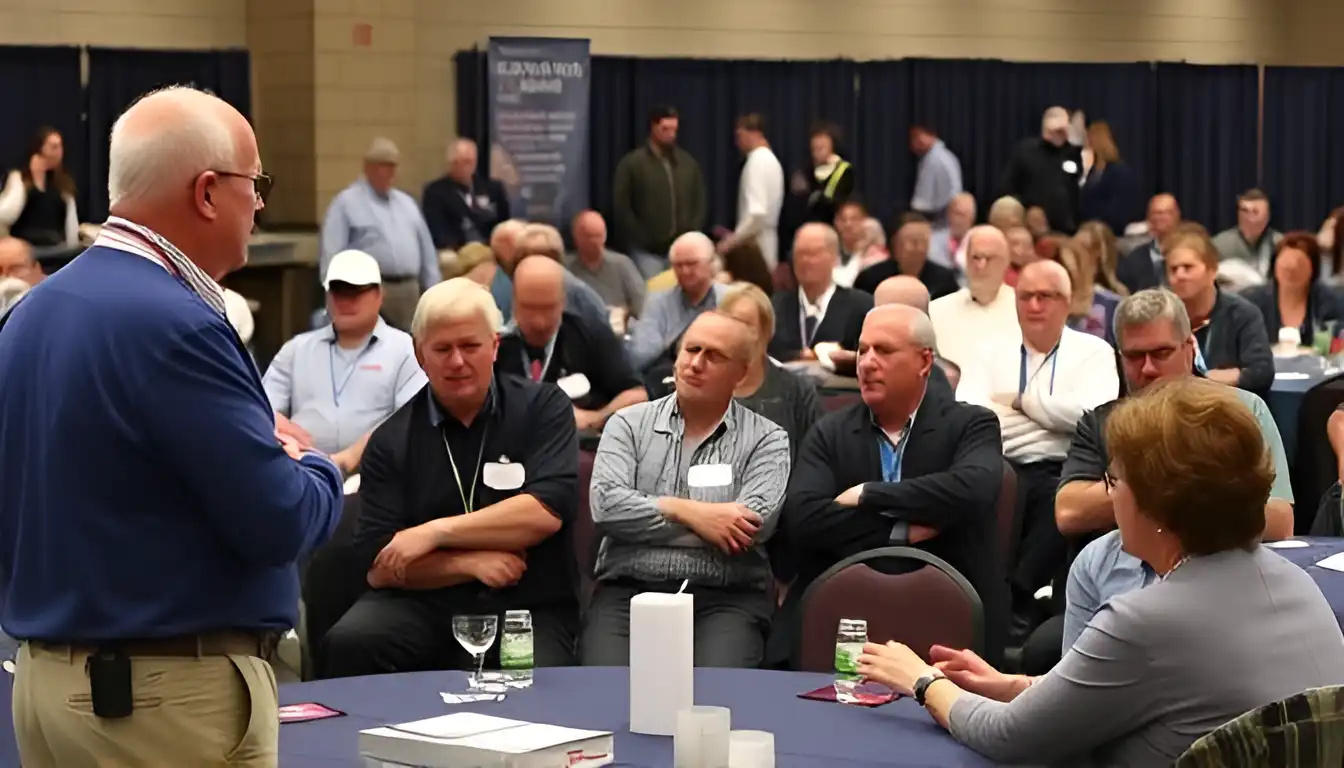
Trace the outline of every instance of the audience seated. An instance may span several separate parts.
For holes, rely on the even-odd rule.
[[[984,408],[956,402],[949,391],[929,386],[936,337],[928,317],[911,306],[889,305],[876,308],[866,317],[860,342],[859,381],[863,402],[823,416],[803,441],[790,483],[783,519],[784,529],[795,550],[800,570],[776,618],[772,649],[792,650],[798,640],[802,596],[808,585],[827,569],[850,555],[894,544],[915,546],[947,561],[972,583],[984,604],[989,648],[994,655],[1002,632],[1003,581],[997,566],[995,506],[1002,478],[1002,442],[993,414]]]
[[[1283,330],[1293,329],[1301,346],[1313,346],[1317,333],[1324,332],[1333,340],[1344,328],[1344,304],[1339,295],[1322,281],[1320,251],[1315,236],[1306,232],[1290,232],[1279,241],[1269,266],[1269,279],[1265,284],[1247,289],[1242,295],[1260,311],[1271,345],[1279,340]]]
[[[1021,269],[1039,258],[1035,248],[1035,241],[1030,231],[1022,226],[1015,226],[1003,230],[1009,246],[1010,265],[1004,279],[1005,284],[1015,287],[1017,279]]]
[[[569,528],[576,514],[578,465],[577,435],[570,400],[556,387],[492,372],[501,317],[487,291],[469,280],[458,278],[431,287],[418,305],[411,332],[429,384],[373,433],[365,451],[360,492],[362,509],[353,541],[370,588],[329,632],[321,652],[324,672],[332,677],[469,667],[472,658],[453,640],[452,617],[459,614],[501,614],[512,609],[529,609],[533,618],[535,663],[541,666],[572,664],[578,617],[577,592]]]
[[[842,201],[837,207],[833,223],[840,241],[839,257],[833,277],[836,284],[845,287],[852,287],[854,280],[861,268],[860,263],[871,243],[864,226],[868,214],[862,203],[853,199]],[[878,240],[879,248],[885,245],[885,236]]]
[[[1009,195],[1005,195],[998,198],[992,203],[987,215],[987,224],[1005,233],[1013,228],[1018,227],[1025,229],[1025,207],[1018,199]]]
[[[572,402],[576,423],[579,430],[600,430],[610,415],[622,408],[647,399],[644,387],[626,361],[622,345],[609,327],[567,310],[564,286],[564,268],[550,259],[532,256],[521,260],[514,271],[514,321],[501,335],[499,351],[495,364],[496,371],[559,385]]]
[[[1218,255],[1206,234],[1179,230],[1168,238],[1164,248],[1168,280],[1174,293],[1181,298],[1193,325],[1198,348],[1207,367],[1209,380],[1251,391],[1263,396],[1268,393],[1274,378],[1273,357],[1264,321],[1256,307],[1245,299],[1220,289],[1216,282]]]
[[[746,240],[736,244],[719,257],[719,267],[714,279],[720,283],[727,284],[743,282],[755,285],[769,296],[774,294],[776,285],[771,270],[767,267],[759,245],[753,240]]]
[[[776,326],[770,344],[770,355],[782,361],[818,359],[817,345],[825,343],[839,344],[842,349],[856,350],[864,316],[873,306],[872,294],[838,286],[833,282],[833,272],[839,257],[839,238],[829,225],[813,222],[803,225],[797,232],[794,240],[792,268],[798,284],[797,291],[780,292],[773,297],[774,315],[781,320]]]
[[[703,233],[689,232],[677,238],[670,251],[670,259],[677,283],[676,287],[649,296],[643,315],[630,332],[626,347],[631,364],[637,372],[643,372],[674,357],[676,342],[699,314],[716,308],[726,287],[714,281],[714,244]]]
[[[1168,285],[1167,280],[1163,246],[1163,242],[1181,222],[1181,210],[1174,196],[1165,193],[1156,195],[1149,202],[1146,218],[1149,240],[1125,254],[1119,261],[1116,271],[1119,279],[1131,292]]]
[[[444,278],[465,277],[488,289],[494,285],[499,269],[490,247],[481,243],[468,243],[454,253],[450,263],[445,264],[443,270]]]
[[[572,227],[575,252],[566,258],[565,265],[577,278],[596,291],[609,309],[613,330],[623,331],[629,319],[639,317],[642,313],[646,290],[644,279],[629,256],[606,249],[607,229],[605,221],[597,211],[587,210],[575,216]]]
[[[1011,764],[1098,765],[1141,768],[1172,763],[1196,739],[1246,711],[1314,687],[1344,683],[1344,634],[1319,588],[1302,569],[1259,544],[1274,473],[1257,422],[1232,390],[1188,378],[1163,384],[1116,407],[1107,421],[1106,440],[1112,460],[1105,476],[1124,548],[1159,576],[1153,585],[1117,596],[1098,611],[1056,669],[1036,678],[999,673],[972,652],[932,647],[932,667],[902,644],[868,645],[857,670],[868,678],[914,696],[953,737],[993,760]]]
[[[271,362],[262,381],[275,416],[277,430],[327,454],[347,474],[356,473],[372,431],[425,387],[425,375],[416,361],[412,338],[379,318],[384,296],[378,263],[366,253],[351,250],[334,255],[325,277],[327,313],[331,321],[324,327],[298,335],[284,344]]]
[[[1267,195],[1260,189],[1251,189],[1239,196],[1237,202],[1237,225],[1221,232],[1211,239],[1221,262],[1239,262],[1249,268],[1250,272],[1262,282],[1269,276],[1272,261],[1282,237],[1281,233],[1269,226],[1270,216],[1270,203]]]
[[[937,337],[942,341],[940,351],[943,356],[963,368],[973,360],[980,346],[987,343],[1017,344],[1020,340],[1014,289],[1003,282],[1009,265],[1008,243],[1003,233],[992,226],[979,226],[969,232],[967,238],[967,287],[941,298],[935,297],[928,309]]]
[[[1060,263],[1068,272],[1072,288],[1068,317],[1069,327],[1077,331],[1101,338],[1108,343],[1113,343],[1112,317],[1121,298],[1119,294],[1101,284],[1100,265],[1092,251],[1083,247],[1076,237],[1060,244],[1058,254]]]
[[[952,197],[946,208],[945,220],[940,222],[935,218],[931,220],[934,225],[928,251],[930,260],[939,265],[951,269],[955,272],[961,269],[959,262],[964,262],[964,253],[961,261],[957,257],[958,253],[964,252],[965,238],[970,229],[974,226],[976,215],[976,200],[969,192],[960,192]]]
[[[1012,464],[1017,479],[1020,538],[1015,543],[1015,560],[1008,564],[1014,616],[1013,639],[1022,638],[1043,618],[1034,615],[1035,592],[1062,574],[1065,551],[1064,541],[1055,523],[1054,502],[1062,465],[1079,419],[1085,412],[1115,398],[1120,391],[1113,350],[1104,340],[1066,328],[1071,290],[1068,273],[1056,262],[1041,261],[1024,268],[1015,289],[1022,344],[989,344],[965,367],[956,393],[959,400],[988,408],[998,416],[1005,458]]]
[[[530,256],[543,256],[564,265],[564,243],[559,231],[550,225],[533,223],[526,225],[518,235],[516,250],[507,264],[500,260],[511,278],[518,263]],[[612,319],[606,304],[596,290],[567,270],[563,274],[566,294],[566,305],[576,312],[583,315],[593,322],[610,325]]]
[[[512,289],[510,277],[514,264],[517,260],[519,238],[527,225],[525,221],[518,219],[509,219],[495,226],[489,244],[498,268],[495,273],[489,289],[506,322],[511,316]]]
[[[676,362],[676,393],[619,411],[604,429],[594,464],[590,501],[593,523],[602,539],[596,566],[597,586],[585,615],[581,651],[584,665],[626,665],[629,661],[629,606],[631,597],[642,592],[677,592],[684,584],[695,599],[695,666],[757,667],[763,659],[765,634],[772,616],[771,573],[764,546],[774,529],[790,471],[789,438],[782,428],[733,400],[733,393],[746,376],[759,343],[746,323],[716,311],[696,318],[684,335]]]
[[[468,243],[488,243],[495,225],[510,218],[510,203],[502,185],[498,180],[477,178],[478,149],[474,140],[459,137],[449,142],[446,158],[446,174],[428,184],[423,188],[421,208],[436,249],[458,250]]]
[[[884,280],[878,287],[874,294],[874,302],[876,306],[895,304],[910,306],[927,315],[930,304],[930,297],[926,286],[915,278],[903,275],[899,275]],[[929,383],[931,387],[949,387],[949,392],[954,392],[960,378],[960,369],[954,364],[939,355],[935,348],[934,353],[935,366],[930,372]],[[837,353],[832,353],[833,362]]]
[[[871,294],[882,281],[889,277],[902,274],[918,277],[929,289],[930,293],[935,299],[955,292],[958,288],[955,272],[928,259],[928,251],[932,230],[927,220],[919,214],[907,213],[900,218],[897,230],[893,233],[891,257],[863,269],[855,279],[854,288]]]
[[[31,245],[26,241],[12,236],[0,236],[0,278],[14,278],[22,281],[31,287],[42,281],[45,277],[41,265],[36,261]]]

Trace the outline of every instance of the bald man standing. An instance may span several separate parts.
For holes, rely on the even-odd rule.
[[[0,334],[0,367],[7,375],[0,393],[0,449],[15,461],[0,462],[0,582],[5,597],[0,625],[21,642],[14,685],[14,727],[22,763],[29,768],[90,768],[109,765],[276,766],[278,739],[278,704],[273,673],[265,659],[298,617],[297,561],[328,538],[340,517],[343,477],[331,460],[279,435],[257,370],[227,318],[218,279],[244,265],[253,219],[269,186],[251,128],[241,114],[211,94],[173,87],[142,98],[112,127],[109,170],[110,217],[92,247],[20,301]]]
[[[608,326],[595,322],[586,316],[566,309],[565,270],[558,262],[543,256],[529,256],[519,262],[513,276],[513,323],[502,332],[495,370],[558,385],[573,402],[577,428],[581,430],[600,430],[611,415],[622,408],[647,399],[647,392],[627,361],[622,345]]]

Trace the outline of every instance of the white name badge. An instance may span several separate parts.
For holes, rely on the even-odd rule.
[[[572,401],[583,397],[589,394],[591,390],[591,386],[587,376],[581,373],[577,373],[571,375],[562,377],[557,380],[556,384]]]
[[[360,487],[360,474],[354,474],[346,479],[344,483],[344,495],[350,495],[357,494]]]
[[[690,487],[695,488],[721,487],[731,485],[733,481],[731,465],[722,464],[708,464],[706,465],[696,465],[689,468],[687,480]]]
[[[1078,166],[1073,160],[1065,160],[1062,165],[1063,169],[1066,173],[1073,174],[1078,171]]]
[[[485,486],[495,490],[515,490],[521,488],[527,478],[523,464],[510,462],[507,457],[501,457],[499,462],[489,462],[484,464],[482,470],[482,479]]]

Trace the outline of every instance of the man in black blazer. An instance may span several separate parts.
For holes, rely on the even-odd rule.
[[[859,380],[863,402],[824,416],[804,440],[790,481],[782,522],[795,549],[800,569],[776,620],[775,654],[796,646],[801,618],[801,601],[811,581],[845,557],[891,545],[912,545],[943,559],[963,574],[977,591],[985,609],[986,650],[992,659],[999,654],[1007,589],[999,562],[995,508],[1002,480],[1002,443],[997,419],[987,408],[956,402],[949,390],[927,385],[933,365],[934,333],[929,317],[910,306],[890,305],[874,309],[865,320],[860,341]]]
[[[1135,248],[1121,257],[1117,265],[1117,278],[1133,293],[1143,290],[1166,286],[1165,266],[1160,242],[1181,222],[1181,212],[1175,197],[1166,193],[1156,195],[1150,200],[1147,211],[1147,218],[1150,240]]]
[[[477,146],[471,139],[459,138],[451,143],[448,150],[447,175],[425,185],[422,196],[422,210],[435,247],[439,249],[457,249],[469,242],[488,243],[495,225],[510,218],[510,206],[502,184],[494,179],[477,179]]]
[[[846,350],[856,350],[865,315],[873,306],[873,297],[869,294],[835,285],[833,271],[838,263],[840,246],[839,237],[830,225],[814,222],[803,225],[795,235],[792,256],[793,269],[799,288],[795,291],[779,291],[772,299],[776,320],[775,331],[769,346],[769,354],[778,360],[816,359],[815,346],[824,342],[836,343]]]

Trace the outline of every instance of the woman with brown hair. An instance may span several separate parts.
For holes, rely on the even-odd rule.
[[[1102,285],[1100,279],[1101,269],[1093,250],[1084,246],[1081,232],[1075,238],[1062,242],[1058,249],[1058,260],[1069,273],[1072,286],[1072,293],[1068,327],[1101,338],[1114,346],[1113,317],[1122,297]]]
[[[1123,161],[1109,125],[1106,121],[1095,121],[1088,128],[1086,145],[1093,159],[1080,191],[1079,204],[1080,219],[1096,219],[1106,223],[1115,232],[1124,232],[1128,224],[1141,218],[1142,203],[1136,176]]]
[[[743,282],[755,285],[768,296],[773,295],[774,283],[770,270],[767,266],[761,249],[755,240],[746,240],[735,245],[721,256],[720,268],[715,278],[717,282],[727,284]]]
[[[959,741],[1000,763],[1144,768],[1172,764],[1197,738],[1248,711],[1314,687],[1344,683],[1344,637],[1328,603],[1308,573],[1260,544],[1274,471],[1257,419],[1232,391],[1193,376],[1166,380],[1118,404],[1106,421],[1106,442],[1111,462],[1105,481],[1124,551],[1155,576],[1151,585],[1113,597],[1095,616],[1058,665],[1037,678],[999,673],[971,651],[932,646],[927,663],[906,646],[867,644],[858,673],[914,698]]]
[[[30,144],[26,165],[10,172],[0,193],[0,229],[8,228],[11,235],[38,247],[65,245],[77,246],[79,242],[79,224],[75,198],[76,189],[73,179],[63,166],[63,143],[61,134],[51,127],[41,127],[35,134]]]
[[[1274,380],[1274,364],[1269,338],[1263,318],[1256,306],[1238,295],[1221,290],[1217,284],[1219,256],[1208,235],[1192,228],[1185,228],[1172,233],[1163,243],[1165,266],[1171,290],[1181,299],[1190,317],[1192,327],[1209,379],[1266,396]]]
[[[1270,264],[1268,283],[1247,289],[1242,295],[1260,310],[1272,342],[1279,338],[1281,329],[1295,329],[1301,346],[1313,346],[1317,332],[1324,332],[1332,339],[1338,334],[1344,321],[1344,307],[1336,294],[1319,279],[1321,270],[1321,254],[1315,237],[1307,231],[1286,233],[1277,245]]]

